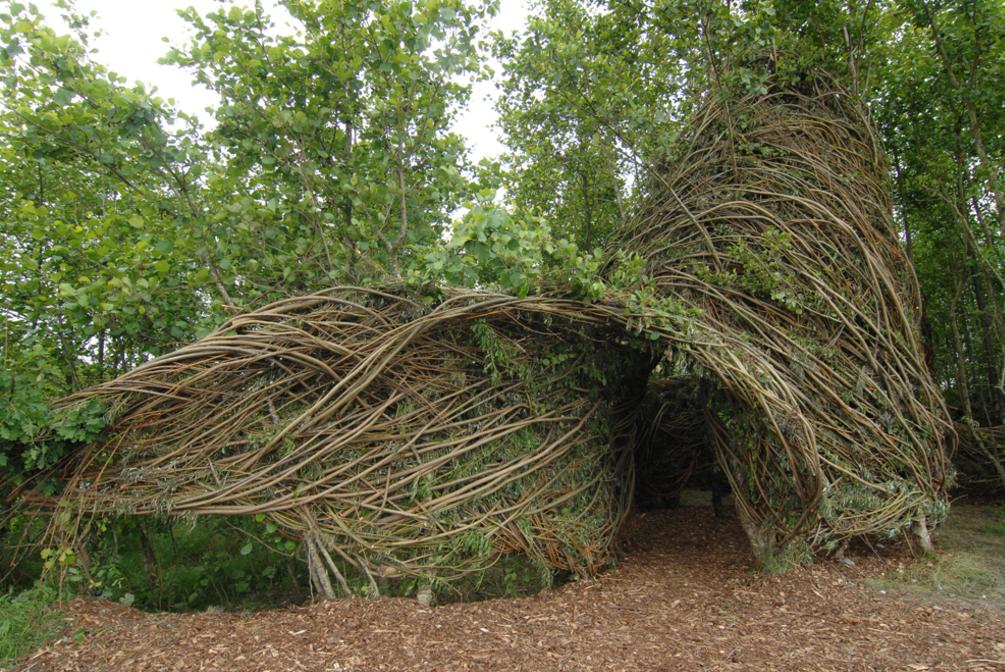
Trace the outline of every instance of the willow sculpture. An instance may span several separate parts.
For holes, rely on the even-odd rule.
[[[289,535],[303,540],[313,583],[324,596],[348,590],[347,568],[367,577],[375,591],[381,578],[410,576],[444,585],[474,570],[485,570],[503,553],[520,552],[547,566],[582,573],[593,572],[610,560],[614,534],[627,513],[631,492],[631,396],[644,390],[648,359],[629,349],[610,345],[609,316],[560,299],[521,299],[481,293],[456,293],[430,307],[428,297],[400,290],[396,296],[371,289],[341,288],[276,303],[233,319],[202,340],[140,366],[120,378],[80,394],[79,399],[100,399],[110,411],[106,439],[76,454],[63,500],[75,500],[83,526],[88,514],[143,515],[265,515]],[[613,379],[633,369],[637,393]]]
[[[639,217],[614,235],[605,271],[611,292],[593,304],[555,296],[516,298],[483,291],[338,288],[276,303],[231,320],[209,336],[67,401],[101,400],[109,410],[103,439],[78,450],[64,466],[67,486],[60,499],[35,504],[63,507],[77,515],[60,517],[63,532],[79,539],[91,515],[264,515],[304,546],[313,582],[325,596],[348,588],[345,571],[367,577],[373,589],[386,577],[407,576],[443,583],[489,567],[506,553],[522,553],[551,568],[591,574],[613,559],[615,536],[629,512],[637,467],[646,471],[642,490],[672,492],[684,483],[698,453],[710,446],[731,485],[739,514],[758,561],[838,549],[852,537],[917,532],[921,537],[945,515],[948,481],[945,445],[954,436],[944,405],[925,365],[918,330],[919,296],[911,268],[899,247],[887,194],[887,171],[869,120],[854,100],[833,88],[806,81],[793,90],[741,96],[710,95],[656,180]]]
[[[955,437],[944,403],[925,363],[919,329],[920,297],[912,268],[899,245],[888,195],[888,172],[872,126],[858,101],[819,79],[784,90],[732,98],[712,95],[696,114],[667,171],[658,179],[644,216],[615,235],[609,273],[624,265],[627,251],[645,261],[639,289],[660,298],[669,316],[660,332],[667,346],[661,376],[694,376],[715,382],[719,390],[702,402],[718,458],[731,483],[740,516],[758,558],[767,559],[785,551],[836,549],[853,536],[895,534],[913,525],[926,545],[928,526],[944,517],[951,474],[944,446]]]

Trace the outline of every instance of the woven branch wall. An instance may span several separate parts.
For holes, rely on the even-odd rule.
[[[700,369],[702,376],[718,381],[720,392],[708,413],[719,459],[731,481],[739,511],[758,554],[769,553],[799,538],[814,548],[834,548],[852,535],[893,534],[921,521],[941,520],[952,471],[946,460],[946,442],[956,440],[942,397],[925,363],[920,337],[920,298],[913,269],[898,243],[889,198],[888,172],[876,136],[863,108],[852,98],[830,86],[807,81],[798,92],[790,90],[723,100],[713,96],[694,118],[642,218],[616,236],[610,269],[615,274],[629,251],[645,260],[644,286],[666,302],[665,310],[680,316],[665,334],[669,358],[665,374]]]
[[[78,512],[60,530],[79,538],[93,513],[138,515],[265,514],[289,535],[305,540],[313,582],[327,595],[348,569],[370,577],[418,576],[442,584],[492,565],[504,553],[522,553],[549,567],[591,573],[613,560],[615,538],[630,509],[636,458],[644,460],[650,489],[654,464],[681,482],[700,445],[712,445],[758,559],[835,549],[854,536],[924,532],[944,516],[950,476],[945,454],[954,433],[940,395],[924,363],[918,329],[919,299],[915,278],[897,240],[888,199],[887,171],[874,132],[862,109],[844,93],[811,82],[786,92],[726,99],[711,95],[657,179],[640,217],[615,235],[605,272],[613,289],[604,300],[590,304],[553,296],[520,299],[479,291],[338,288],[277,303],[229,321],[212,335],[67,401],[103,400],[110,423],[101,442],[81,448],[64,467],[69,485],[56,505]]]

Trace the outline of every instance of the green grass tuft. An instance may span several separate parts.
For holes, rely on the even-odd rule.
[[[995,519],[987,525],[986,530],[990,535],[1001,537],[1005,537],[1005,508],[998,508],[993,510],[989,513]]]
[[[6,668],[21,656],[60,636],[63,626],[61,614],[53,605],[56,595],[53,589],[41,585],[17,594],[11,593],[0,595],[0,668]]]
[[[918,559],[898,569],[891,578],[869,582],[875,587],[915,595],[934,602],[959,602],[979,605],[1005,612],[1005,508],[958,503],[954,506],[949,517],[936,531],[934,537],[936,548],[934,553]]]

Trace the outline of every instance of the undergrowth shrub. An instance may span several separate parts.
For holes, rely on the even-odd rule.
[[[0,594],[0,668],[5,668],[21,656],[39,647],[60,635],[62,628],[61,613],[54,606],[56,591],[47,585],[39,584],[32,588],[21,592],[10,590],[5,594]]]
[[[219,607],[230,609],[258,608],[299,602],[307,597],[305,568],[296,553],[297,543],[278,537],[275,527],[265,521],[246,518],[202,517],[192,520],[152,521],[127,518],[110,521],[101,535],[89,571],[78,579],[80,589],[100,598],[115,600],[144,609],[182,611]]]

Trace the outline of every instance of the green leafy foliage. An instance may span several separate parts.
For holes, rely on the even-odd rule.
[[[85,569],[74,557],[64,561],[75,569],[66,575],[77,588],[97,596],[145,609],[183,611],[216,607],[229,609],[259,607],[300,601],[306,597],[300,578],[305,572],[301,561],[296,558],[298,543],[279,535],[276,526],[262,518],[212,518],[193,521],[155,522],[126,518],[101,522],[99,540]],[[59,551],[47,549],[42,551],[55,562],[60,562]]]
[[[604,290],[599,275],[599,254],[581,251],[573,241],[553,236],[549,223],[541,217],[518,212],[512,213],[494,202],[491,193],[483,193],[480,199],[468,204],[468,212],[454,225],[451,239],[428,247],[410,279],[418,283],[445,283],[455,286],[494,286],[522,297],[551,287],[570,288],[585,296],[598,299]]]
[[[17,363],[10,360],[5,368],[0,368],[0,464],[0,482],[17,483],[30,474],[56,464],[73,445],[92,441],[97,438],[105,424],[105,408],[98,402],[57,409],[52,406],[53,394],[61,388],[53,379],[59,377],[60,369],[41,349],[33,349],[21,357]],[[57,484],[51,480],[41,486],[44,491],[51,491]]]
[[[477,69],[474,37],[485,8],[454,0],[381,3],[355,0],[350,2],[282,2],[296,29],[293,35],[279,35],[260,5],[248,10],[233,5],[203,16],[190,9],[182,13],[195,32],[190,44],[172,49],[165,60],[191,70],[196,80],[220,95],[216,129],[206,136],[214,150],[228,160],[207,178],[208,197],[215,205],[207,224],[228,234],[216,240],[218,251],[252,294],[275,298],[339,282],[401,275],[407,267],[412,246],[437,238],[468,188],[464,176],[463,143],[448,129],[458,106],[469,94],[461,78]]]

